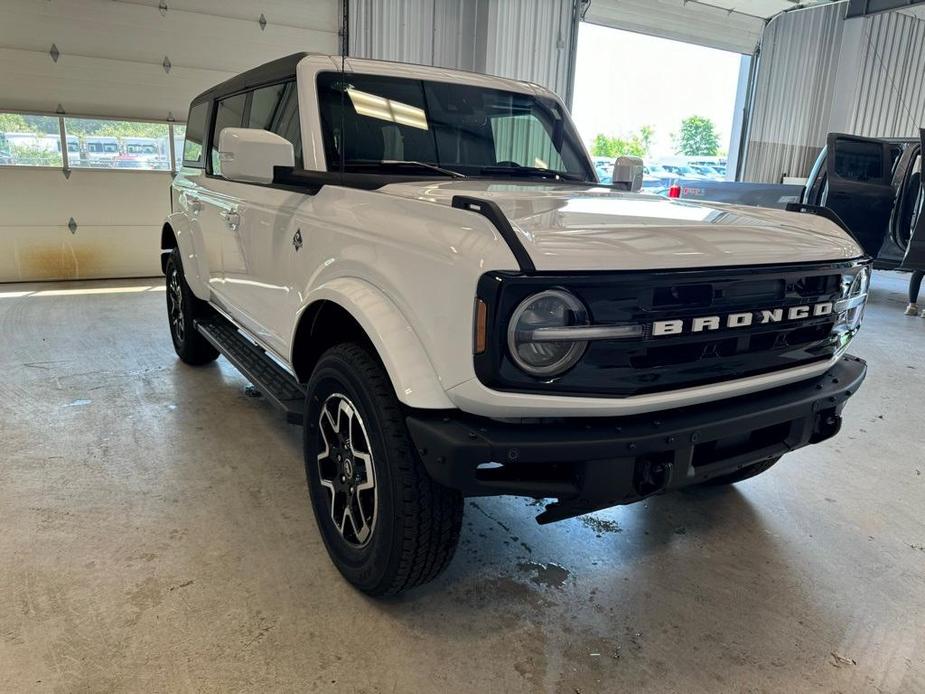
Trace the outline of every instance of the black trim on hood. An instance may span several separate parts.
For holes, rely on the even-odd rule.
[[[518,235],[501,209],[495,202],[475,197],[460,195],[453,195],[451,203],[453,208],[474,212],[487,218],[497,229],[508,245],[519,265],[522,272],[529,273],[534,273],[536,269],[531,257],[522,243]]]

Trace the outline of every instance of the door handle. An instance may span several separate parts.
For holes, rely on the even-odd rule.
[[[202,209],[202,204],[200,200],[196,197],[188,193],[184,194],[185,202],[186,206],[190,212],[194,214],[198,214]]]
[[[237,211],[232,210],[230,211],[226,211],[222,213],[222,216],[225,221],[227,227],[233,231],[236,231],[240,224],[240,216]]]

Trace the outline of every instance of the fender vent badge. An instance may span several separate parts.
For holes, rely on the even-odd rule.
[[[292,243],[297,253],[303,245],[303,239],[299,228],[294,235]]]

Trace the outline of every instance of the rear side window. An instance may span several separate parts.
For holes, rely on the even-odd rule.
[[[275,133],[292,143],[294,152],[295,168],[302,169],[302,149],[297,90],[295,80],[254,90],[252,97],[247,127],[266,130]]]
[[[229,127],[242,127],[247,99],[247,94],[244,93],[228,97],[217,102],[214,126],[212,132],[211,153],[212,174],[221,175],[218,151],[220,133],[223,129]]]
[[[208,101],[191,106],[186,128],[182,159],[184,166],[203,168],[203,146],[205,138],[206,127],[209,105]]]
[[[835,154],[835,172],[837,176],[848,181],[865,182],[882,180],[884,171],[883,160],[884,149],[879,143],[850,140],[839,140]]]

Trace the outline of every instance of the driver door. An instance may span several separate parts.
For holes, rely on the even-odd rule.
[[[895,146],[882,140],[845,134],[831,133],[827,137],[826,176],[827,191],[821,197],[820,204],[834,211],[847,225],[868,255],[876,257],[889,230],[889,224],[895,198],[895,192],[892,185],[892,175]]]

